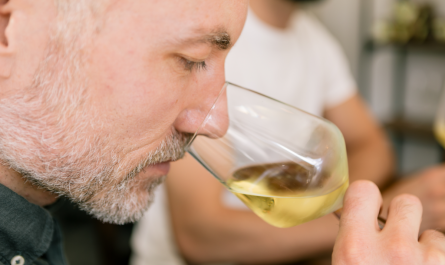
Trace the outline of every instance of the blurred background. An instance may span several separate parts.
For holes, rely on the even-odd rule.
[[[398,173],[408,173],[443,160],[443,151],[433,137],[432,125],[444,82],[445,70],[445,2],[440,0],[412,0],[408,1],[390,0],[327,0],[311,8],[323,23],[340,42],[348,59],[353,73],[359,85],[360,92],[367,102],[375,115],[384,126],[392,137],[393,143],[398,156]]]
[[[382,124],[391,138],[398,157],[398,173],[406,174],[442,161],[445,153],[434,137],[432,126],[436,110],[445,80],[445,0],[412,0],[408,1],[390,0],[325,0],[313,5],[307,6],[340,42],[347,57],[361,93],[375,115]],[[71,265],[126,265],[130,254],[129,239],[133,225],[119,226],[103,224],[91,218],[66,201],[60,208],[57,214],[63,229],[66,242],[66,251]]]

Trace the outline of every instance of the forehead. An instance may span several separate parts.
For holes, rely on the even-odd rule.
[[[180,39],[185,38],[199,37],[200,35],[226,31],[230,35],[237,35],[241,30],[244,23],[247,7],[247,0],[167,0],[136,1],[134,0],[112,1],[107,10],[108,16],[107,20],[119,20],[126,24],[130,20],[133,28],[144,31],[144,36],[149,36],[152,41],[168,38],[176,38]]]

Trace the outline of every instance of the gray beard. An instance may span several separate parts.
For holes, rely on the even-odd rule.
[[[44,58],[37,69],[31,84],[10,97],[0,100],[0,163],[18,172],[28,181],[38,187],[68,198],[102,221],[120,224],[135,221],[140,218],[152,199],[152,191],[164,178],[143,180],[136,176],[147,166],[166,161],[174,161],[184,156],[184,147],[190,136],[172,130],[172,134],[154,151],[135,161],[124,162],[125,155],[118,139],[114,139],[107,135],[97,135],[106,121],[99,120],[92,109],[89,99],[88,77],[86,77],[89,51],[85,48],[94,37],[96,26],[84,24],[88,19],[87,12],[74,12],[67,14],[62,12],[50,40]],[[80,1],[72,1],[70,5],[80,5]]]
[[[156,187],[164,181],[165,176],[159,177],[152,179],[141,179],[137,178],[138,174],[143,171],[145,167],[167,161],[174,161],[183,157],[185,152],[184,147],[190,139],[191,135],[179,133],[175,131],[172,135],[163,141],[161,145],[154,151],[147,155],[147,158],[142,161],[134,168],[122,177],[120,161],[116,161],[110,160],[108,166],[106,160],[95,163],[87,164],[89,161],[82,161],[78,164],[86,165],[87,168],[93,165],[97,170],[92,171],[67,165],[61,167],[62,172],[55,172],[54,170],[49,174],[38,172],[25,171],[19,168],[16,170],[23,175],[27,181],[38,187],[68,198],[75,203],[83,210],[102,221],[117,224],[121,224],[138,221],[151,204],[153,200],[153,192]]]

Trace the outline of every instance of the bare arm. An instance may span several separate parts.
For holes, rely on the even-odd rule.
[[[251,212],[226,208],[221,202],[221,193],[224,187],[191,157],[187,156],[184,160],[175,162],[168,177],[167,184],[171,213],[176,240],[185,258],[193,262],[199,263],[229,261],[247,264],[252,263],[258,264],[289,261],[309,257],[324,251],[330,251],[334,243],[338,228],[338,220],[330,215],[299,226],[285,229],[272,227]]]
[[[393,173],[394,169],[394,159],[393,154],[387,139],[382,130],[370,114],[364,103],[357,94],[343,103],[325,111],[325,117],[337,125],[343,134],[345,139],[348,155],[348,159],[350,180],[366,179],[372,181],[381,187],[387,182]]]

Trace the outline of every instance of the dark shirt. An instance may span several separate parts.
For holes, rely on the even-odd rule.
[[[63,253],[61,233],[60,229],[57,223],[46,209],[31,203],[6,187],[0,184],[0,265],[66,265],[67,263]]]

